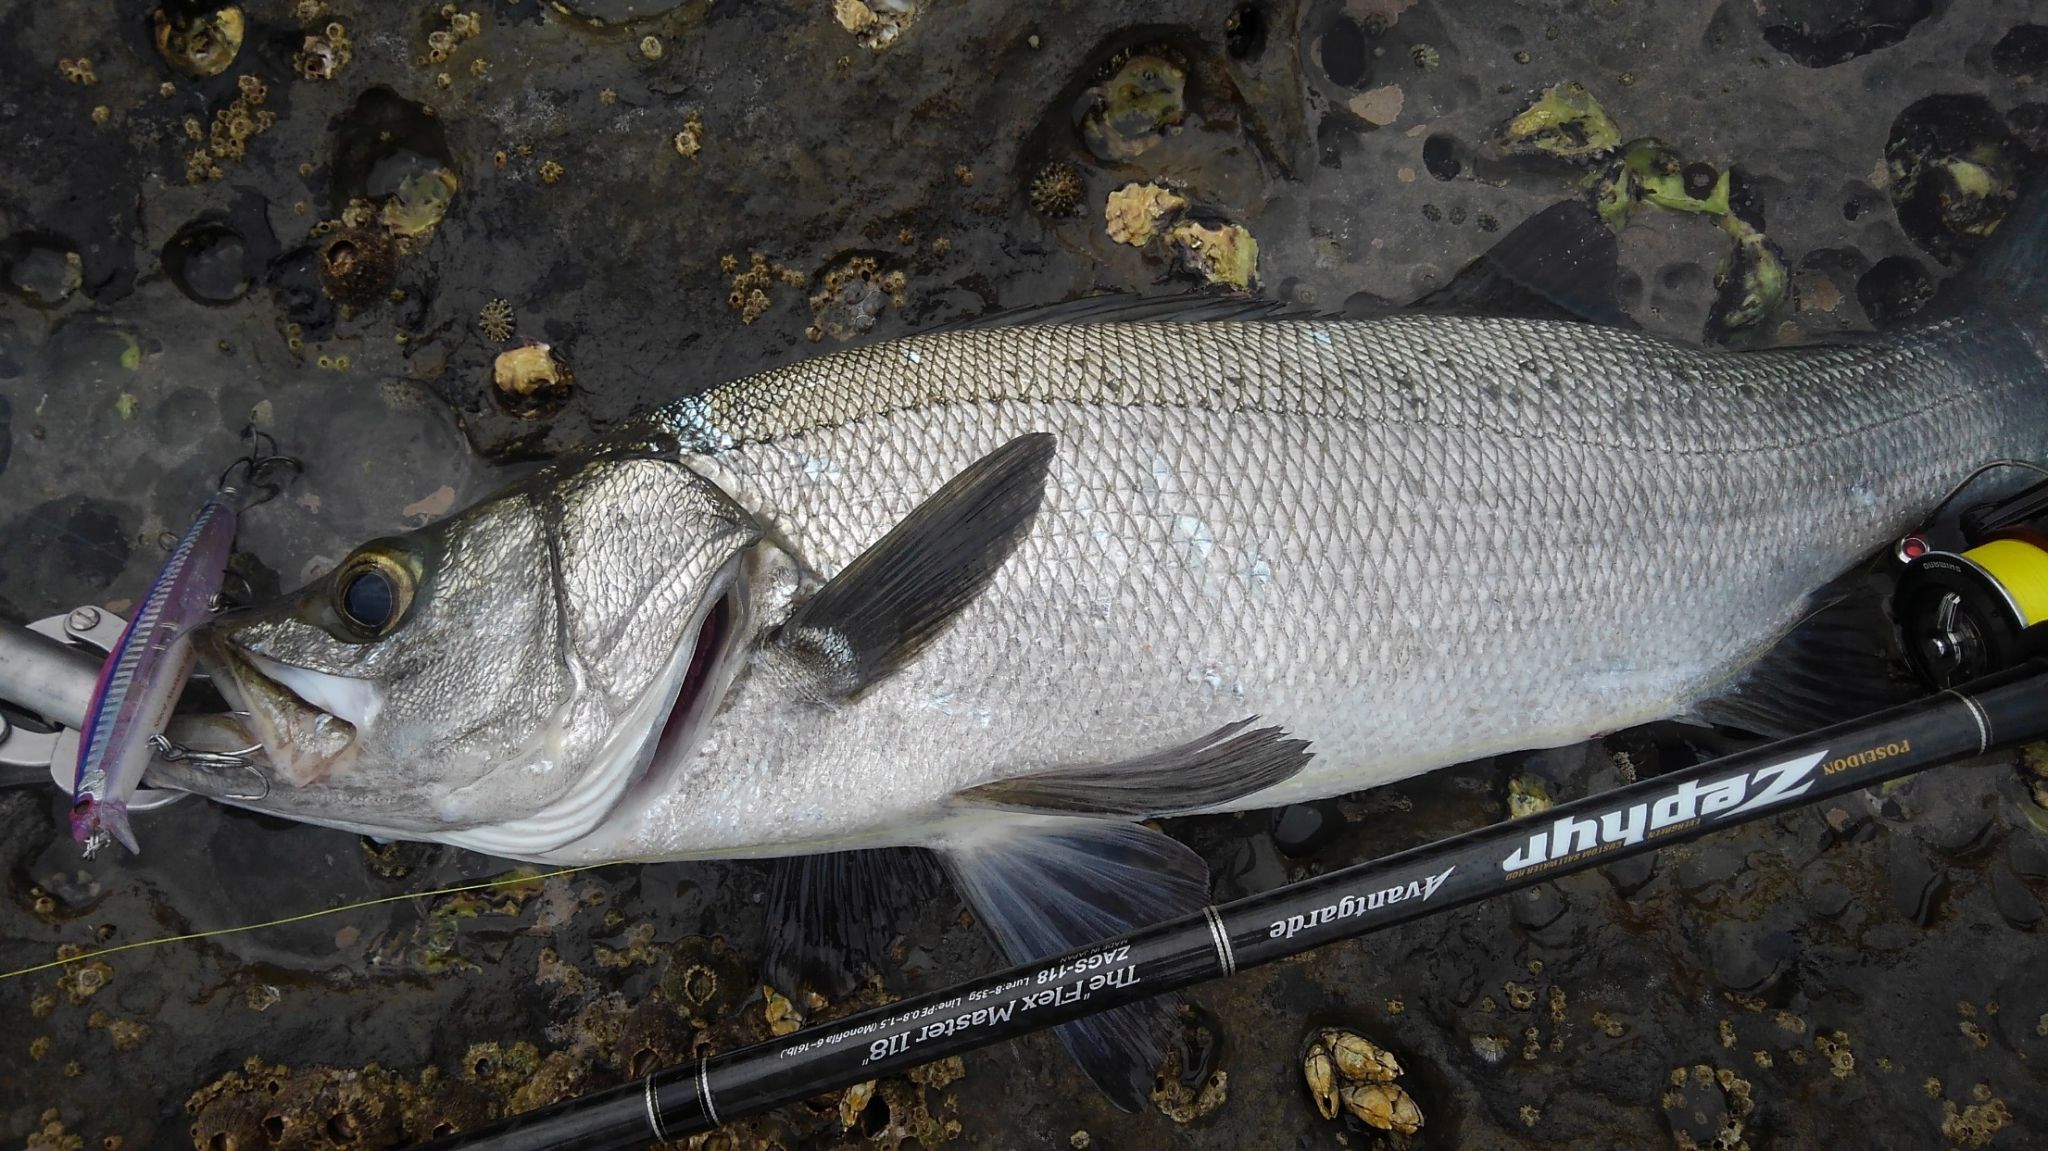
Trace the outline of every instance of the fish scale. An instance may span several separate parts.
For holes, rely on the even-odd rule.
[[[1033,326],[940,333],[850,350],[749,378],[673,404],[658,415],[727,492],[778,528],[817,576],[832,577],[953,475],[1011,437],[1046,430],[1059,438],[1049,491],[1032,531],[986,589],[914,663],[851,704],[809,717],[741,682],[668,800],[567,855],[752,850],[765,840],[943,836],[947,795],[980,782],[1064,764],[1115,761],[1254,714],[1313,741],[1318,757],[1296,777],[1233,806],[1257,806],[1348,791],[1462,759],[1564,742],[1681,710],[1791,624],[1811,591],[1914,522],[1980,461],[2041,451],[2044,398],[2029,356],[1952,320],[1892,340],[1835,348],[1736,354],[1690,349],[1633,333],[1545,321],[1418,318]]]

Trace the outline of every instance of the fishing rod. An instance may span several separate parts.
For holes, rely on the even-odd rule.
[[[907,999],[765,1042],[656,1071],[638,1080],[424,1144],[423,1151],[611,1151],[684,1138],[778,1106],[978,1049],[1109,1009],[1694,838],[1925,769],[2048,737],[2048,659],[2036,658],[1972,684],[1813,733],[1710,761],[1580,800],[1190,914],[1141,931]]]

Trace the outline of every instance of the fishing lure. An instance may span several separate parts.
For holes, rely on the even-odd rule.
[[[137,790],[195,662],[190,632],[216,609],[227,572],[244,489],[229,481],[241,469],[245,483],[256,484],[258,475],[280,465],[298,470],[295,459],[273,455],[236,461],[176,545],[104,662],[81,733],[71,816],[72,831],[89,859],[110,840],[117,840],[131,852],[140,852],[128,820],[127,803]],[[278,489],[269,486],[265,500]]]

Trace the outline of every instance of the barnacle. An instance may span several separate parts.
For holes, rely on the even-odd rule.
[[[1042,215],[1052,219],[1072,216],[1081,204],[1085,190],[1080,171],[1073,165],[1063,161],[1052,161],[1041,167],[1031,183],[1029,196],[1032,207]]]
[[[686,115],[682,129],[675,134],[673,142],[676,152],[685,157],[694,158],[701,149],[704,127],[700,115],[694,110]]]
[[[378,214],[381,224],[396,235],[417,238],[432,232],[445,216],[459,185],[458,177],[447,167],[436,166],[428,170],[411,174],[399,180],[395,191],[382,205]]]
[[[308,35],[304,38],[301,51],[294,56],[294,66],[301,76],[310,80],[331,80],[351,61],[353,42],[347,35],[345,26],[338,21],[327,24],[322,33]]]
[[[1185,220],[1174,225],[1168,233],[1181,266],[1211,284],[1228,286],[1242,291],[1250,289],[1256,277],[1258,243],[1241,224],[1231,223],[1212,224],[1191,220]]]
[[[1347,1078],[1356,1081],[1389,1082],[1402,1074],[1402,1068],[1392,1053],[1374,1044],[1361,1035],[1340,1029],[1325,1029],[1319,1038],[1320,1044],[1330,1051],[1337,1071]]]
[[[1340,1103],[1335,1075],[1334,1056],[1323,1043],[1318,1042],[1312,1044],[1303,1061],[1303,1071],[1311,1096],[1324,1119],[1336,1119]]]
[[[1157,234],[1161,222],[1186,206],[1186,199],[1166,186],[1154,183],[1136,183],[1125,185],[1111,192],[1105,204],[1105,218],[1108,235],[1113,241],[1141,247]]]
[[[1162,50],[1131,55],[1103,84],[1091,92],[1095,103],[1084,119],[1081,133],[1090,150],[1103,160],[1120,161],[1133,159],[1157,145],[1165,136],[1177,130],[1185,117],[1186,68]]]
[[[1543,782],[1535,776],[1525,773],[1510,777],[1507,787],[1509,814],[1511,818],[1519,818],[1545,810],[1552,806],[1553,800]]]
[[[1588,90],[1579,82],[1569,81],[1546,90],[1505,125],[1497,141],[1509,152],[1546,155],[1569,160],[1581,160],[1603,155],[1621,143],[1620,130]]]
[[[539,165],[538,176],[543,183],[551,185],[559,181],[565,174],[564,166],[553,160],[548,160]]]
[[[208,77],[219,75],[230,67],[244,39],[245,27],[243,12],[237,6],[229,5],[210,12],[188,13],[175,18],[163,8],[153,14],[156,46],[161,56],[174,67],[193,76]]]
[[[840,1099],[838,1110],[842,1126],[849,1129],[854,1127],[872,1099],[877,1082],[871,1079],[847,1088]]]
[[[1396,1081],[1404,1071],[1394,1055],[1358,1033],[1340,1028],[1321,1028],[1307,1042],[1301,1066],[1317,1110],[1327,1119],[1336,1119],[1340,1106],[1370,1126],[1411,1135],[1425,1124],[1422,1114],[1414,1099]]]
[[[391,240],[379,231],[357,228],[341,228],[328,233],[317,249],[323,288],[331,299],[348,306],[365,306],[375,302],[387,292],[396,274],[396,255]]]
[[[833,0],[832,7],[833,18],[844,30],[857,36],[864,47],[877,50],[886,48],[908,29],[916,14],[916,0]]]
[[[511,414],[524,418],[540,418],[558,410],[573,388],[574,377],[568,366],[548,344],[527,340],[519,346],[500,353],[493,364],[493,380],[498,401]]]
[[[1339,1095],[1344,1107],[1360,1120],[1370,1126],[1404,1135],[1413,1134],[1425,1124],[1420,1108],[1402,1087],[1392,1083],[1366,1083],[1341,1089]]]
[[[764,1014],[770,1034],[778,1037],[789,1034],[802,1027],[803,1017],[790,1000],[770,986],[764,984],[761,988],[764,999]]]
[[[75,59],[63,58],[58,61],[60,72],[66,80],[72,83],[88,86],[96,84],[97,80],[91,61],[88,57],[81,56]]]
[[[503,298],[494,298],[485,304],[479,313],[478,326],[492,340],[501,342],[510,338],[516,329],[516,317],[512,306]]]

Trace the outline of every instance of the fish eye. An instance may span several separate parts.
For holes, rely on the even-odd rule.
[[[349,629],[365,640],[379,638],[391,632],[403,618],[410,605],[415,580],[410,569],[394,557],[379,551],[363,551],[345,560],[332,585],[332,603],[336,612]]]

